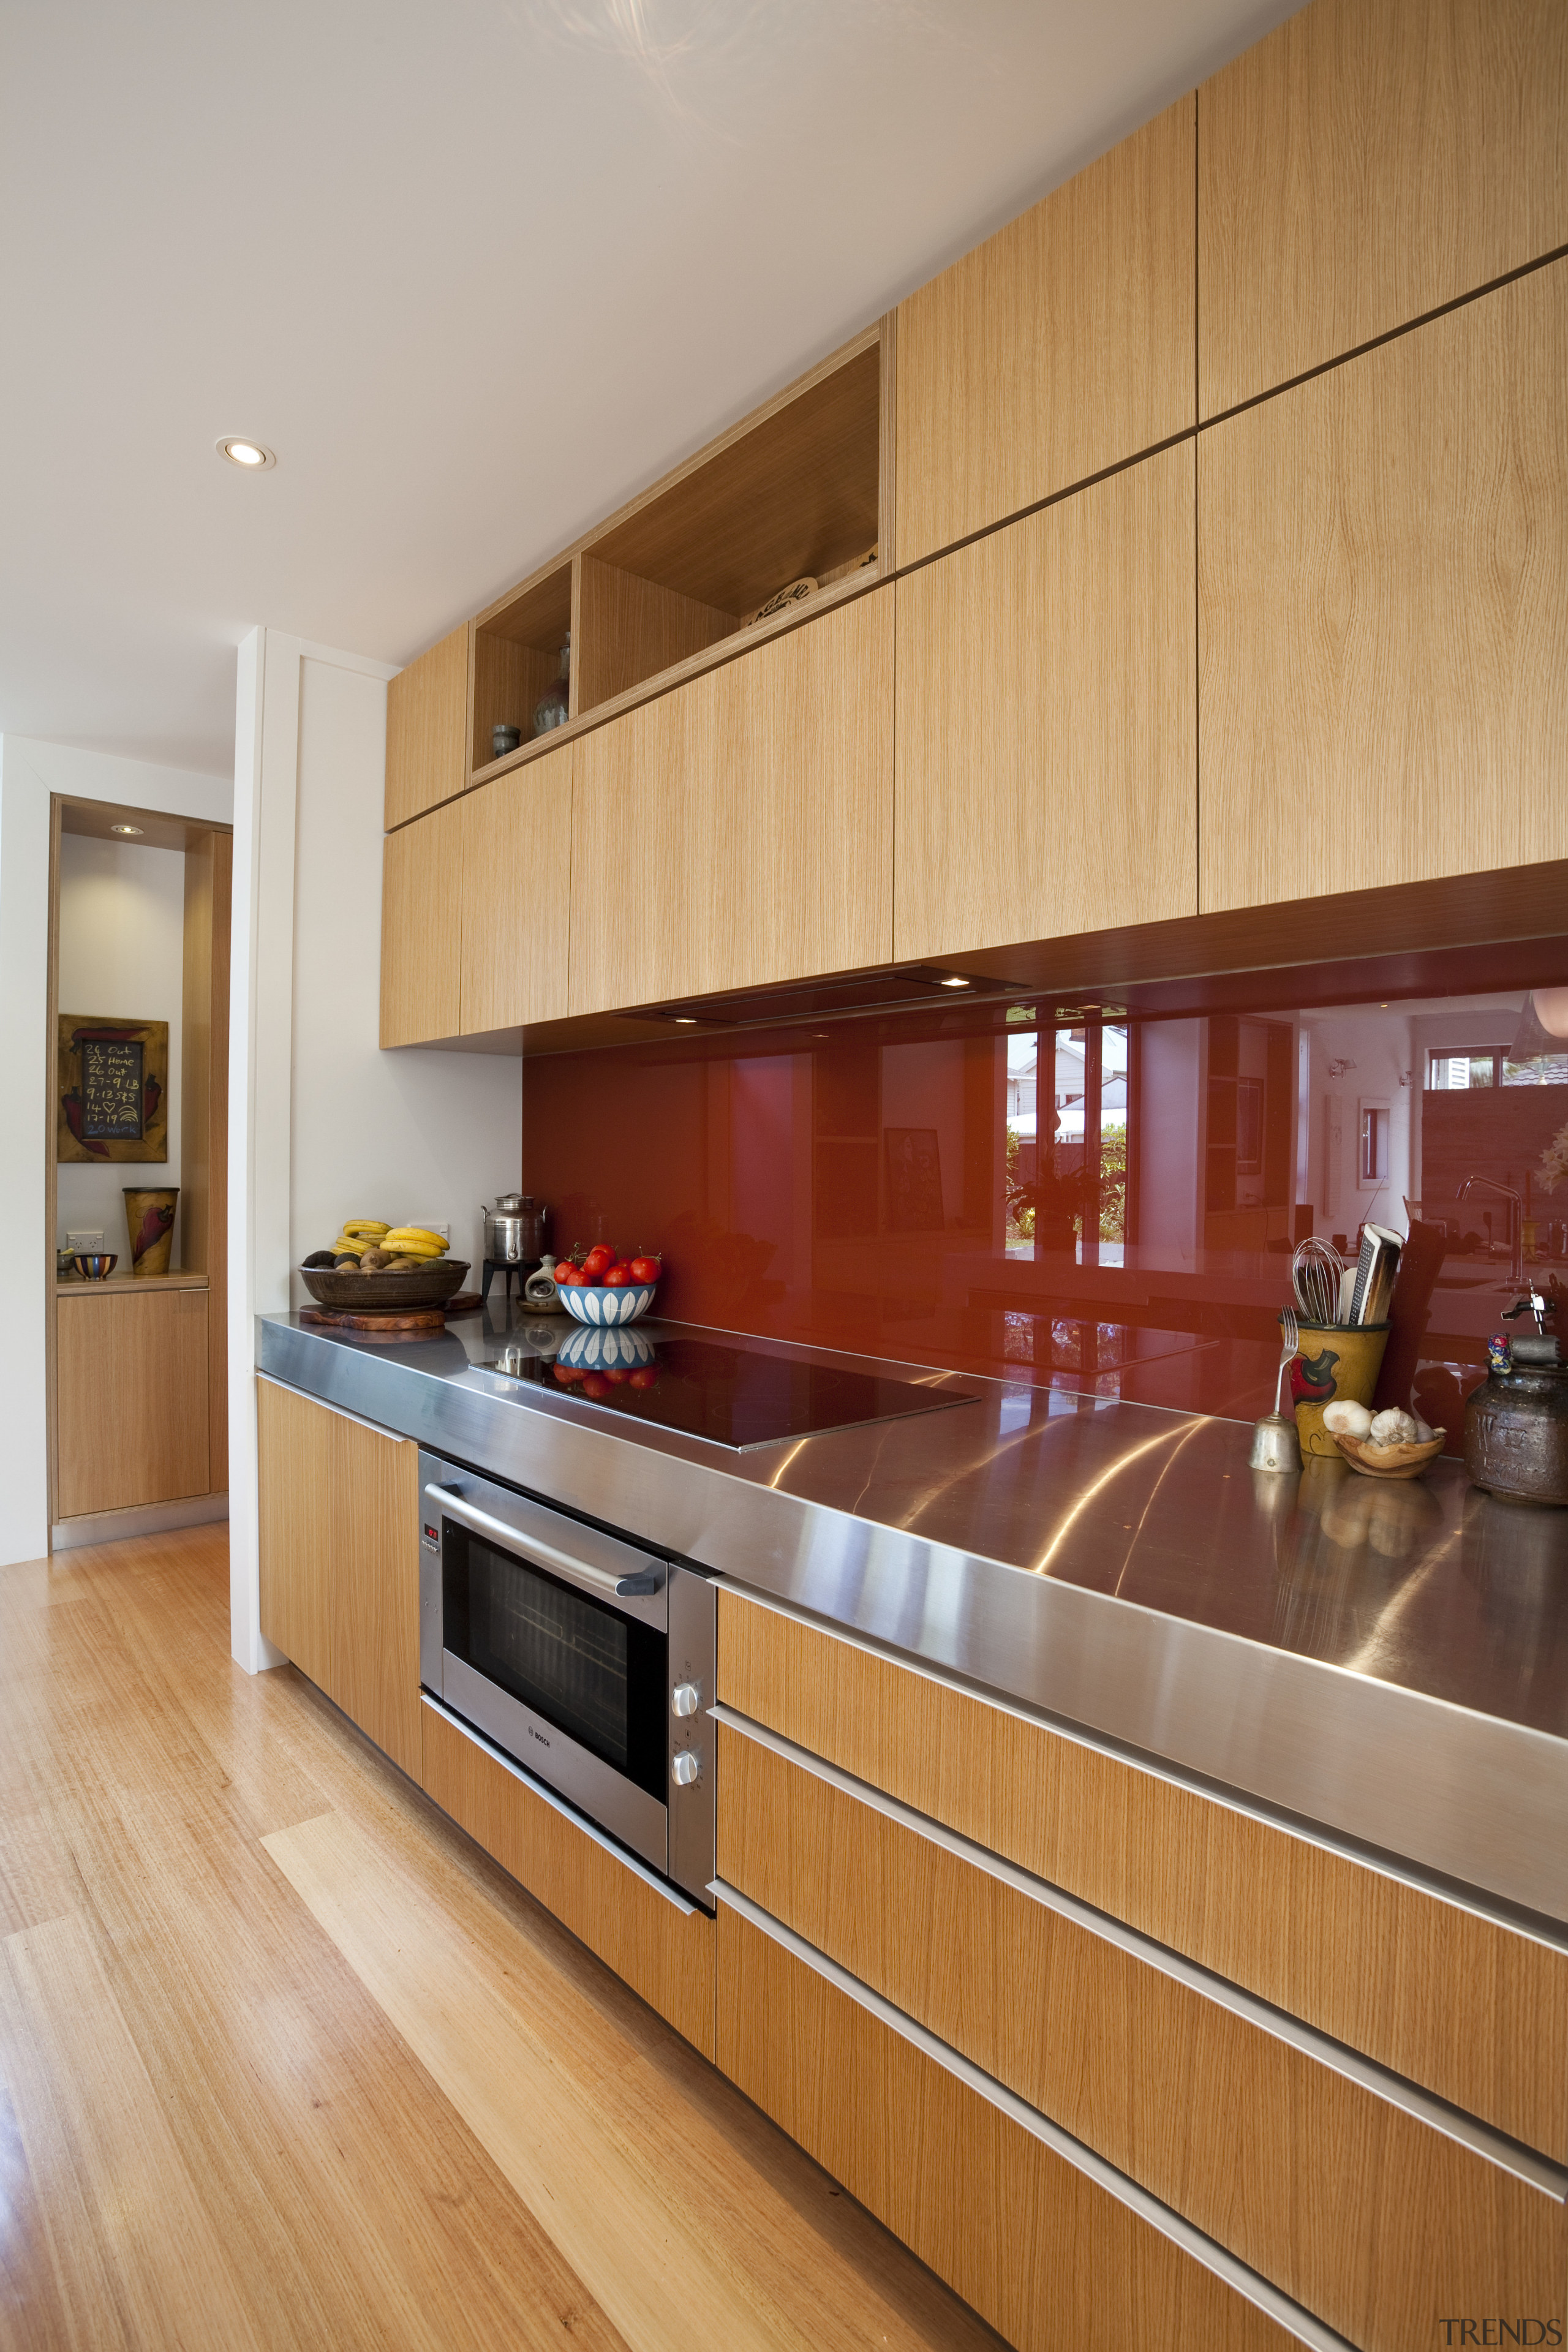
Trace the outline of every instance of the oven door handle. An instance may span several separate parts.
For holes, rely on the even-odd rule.
[[[525,1552],[571,1580],[615,1597],[638,1597],[657,1594],[661,1588],[659,1577],[650,1570],[618,1577],[582,1560],[474,1506],[450,1487],[432,1483],[424,1491],[437,1507],[474,1531],[500,1540],[510,1549]]]

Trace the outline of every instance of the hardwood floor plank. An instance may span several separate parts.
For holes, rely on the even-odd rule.
[[[8,1931],[3,2047],[10,2060],[20,2002],[8,1957],[56,1934],[93,1960],[98,2013],[120,2020],[118,2132],[184,2177],[189,2231],[160,2241],[127,2288],[89,2186],[109,2157],[72,2119],[93,2096],[94,2044],[65,2016],[22,2052],[12,2141],[0,2101],[0,2345],[8,2352],[179,2347],[145,2297],[176,2292],[190,2230],[220,2249],[243,2320],[268,2352],[512,2352],[573,2344],[591,2352],[658,2352],[679,2287],[680,2343],[846,2352],[994,2346],[993,2334],[481,1853],[290,1667],[249,1678],[228,1658],[226,1531],[218,1526],[97,1548],[0,1572],[0,1934]],[[385,1888],[377,1934],[406,1944],[412,1915],[429,1949],[458,1940],[497,2032],[529,2035],[523,2092],[541,2114],[570,2109],[576,2208],[558,2186],[533,2209],[277,1864],[266,1843],[327,1816],[352,1825],[363,1871]],[[622,2276],[625,2325],[606,2308],[572,2252]],[[644,2272],[620,2251],[626,2201],[637,2204]],[[701,2320],[685,2248],[705,2239],[700,2290],[718,2316]],[[524,2139],[537,2126],[524,2105],[495,2127]],[[40,2178],[22,2124],[52,2155]]]
[[[5,1938],[0,1985],[0,2058],[39,2203],[71,2347],[162,2346],[174,2352],[264,2352],[263,2343],[151,2085],[86,1922],[73,1916]]]
[[[667,2084],[640,2081],[635,2056],[544,1968],[520,1972],[516,1950],[500,1950],[456,1873],[436,1887],[389,1867],[386,1851],[336,1812],[265,1839],[268,1852],[523,2199],[638,2352],[771,2346],[799,2352],[832,2346],[963,2340],[963,2307],[952,2303],[942,2315],[951,2332],[934,2339],[892,2329],[893,2313],[873,2314],[862,2282],[835,2307],[832,2252],[806,2241],[798,2207],[786,2211],[795,2240],[788,2279],[769,2278],[724,2229],[713,2198],[733,2168],[733,2150],[693,2112],[672,2118]],[[784,2221],[762,2179],[745,2183],[753,2241]]]

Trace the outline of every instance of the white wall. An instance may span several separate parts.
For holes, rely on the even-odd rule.
[[[7,1244],[0,1257],[0,1302],[5,1312],[6,1347],[0,1354],[0,1430],[5,1433],[0,1481],[0,1565],[43,1557],[48,1549],[46,1376],[47,1316],[52,1312],[53,1236],[47,1228],[47,1157],[54,1114],[55,1050],[47,1031],[48,866],[51,793],[132,805],[212,823],[229,822],[233,792],[228,781],[14,736],[0,737],[0,999],[16,1059],[9,1108],[0,1122],[0,1226]]]
[[[180,1183],[184,853],[65,833],[59,852],[58,1008],[61,1014],[104,1015],[168,1024],[167,1157],[163,1161],[60,1162],[57,1181],[57,1239],[63,1244],[69,1229],[100,1229],[125,1272],[131,1269],[122,1191],[128,1187],[178,1187]],[[177,1211],[170,1264],[181,1265],[182,1220]]]
[[[278,1661],[258,1630],[256,1524],[255,1316],[290,1307],[291,1270],[310,1249],[328,1244],[345,1215],[415,1216],[450,1223],[454,1244],[479,1267],[480,1201],[518,1182],[521,1154],[521,1061],[510,1057],[379,1047],[380,881],[387,667],[258,629],[241,649],[237,716],[230,1119],[230,1517],[232,1642],[235,1657],[251,1671]]]

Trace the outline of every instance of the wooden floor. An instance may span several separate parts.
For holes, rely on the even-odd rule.
[[[994,2347],[1000,2340],[458,1832],[289,1667],[250,1679],[228,1659],[226,1530],[206,1527],[0,1570],[0,2346],[216,2352],[221,2347],[605,2347],[850,2352],[850,2347]]]

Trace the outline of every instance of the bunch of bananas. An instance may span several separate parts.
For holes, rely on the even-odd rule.
[[[376,1218],[345,1220],[341,1233],[329,1252],[316,1254],[340,1268],[356,1265],[362,1271],[411,1271],[437,1261],[446,1255],[448,1245],[444,1238],[428,1229],[405,1225],[394,1227]]]

